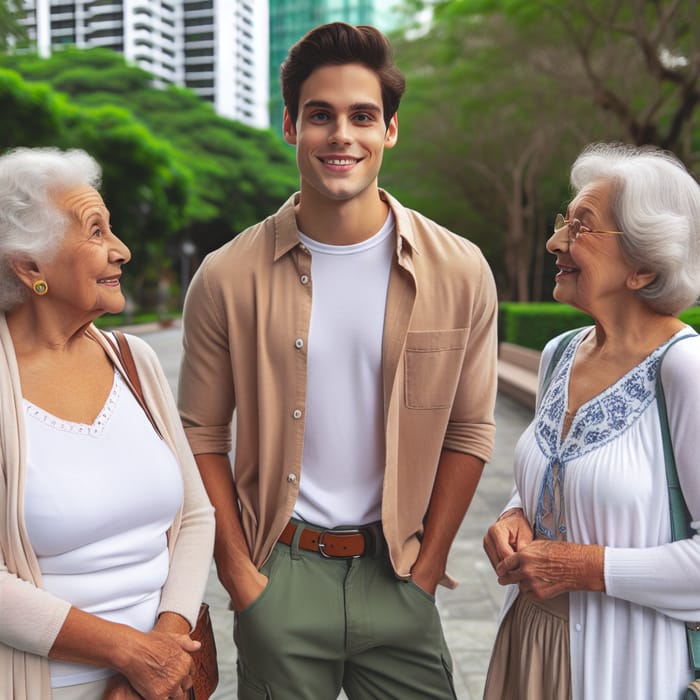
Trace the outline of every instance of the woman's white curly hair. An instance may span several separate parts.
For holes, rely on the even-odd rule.
[[[636,293],[652,309],[659,313],[675,315],[696,302],[700,296],[700,187],[675,155],[657,148],[601,143],[588,146],[578,157],[571,169],[571,184],[576,192],[595,181],[605,180],[613,183],[611,207],[617,225],[624,235],[618,238],[625,258],[642,270],[656,273],[656,279]]]
[[[11,262],[22,258],[40,262],[49,261],[59,247],[66,231],[67,220],[56,206],[52,197],[56,194],[87,185],[97,189],[101,181],[101,169],[98,163],[84,151],[78,149],[65,151],[54,148],[15,148],[0,157],[0,311],[10,310],[25,300],[29,292],[12,271]]]

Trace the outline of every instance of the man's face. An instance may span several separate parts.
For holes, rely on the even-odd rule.
[[[296,124],[292,123],[286,108],[283,123],[285,140],[296,147],[297,163],[301,180],[302,201],[305,196],[342,202],[374,193],[385,147],[391,148],[396,144],[398,130],[397,119],[394,114],[387,129],[384,120],[380,82],[376,74],[361,63],[323,66],[315,70],[302,85],[299,100],[299,112]]]

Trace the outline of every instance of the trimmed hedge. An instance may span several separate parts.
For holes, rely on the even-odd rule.
[[[160,315],[155,312],[138,314],[127,317],[124,313],[116,314],[106,314],[97,318],[94,323],[99,328],[110,330],[121,326],[128,325],[155,322],[160,320]]]
[[[535,302],[529,303],[501,302],[499,306],[499,340],[538,350],[542,349],[551,338],[567,330],[587,325],[592,325],[593,321],[590,316],[570,306],[556,302]],[[700,306],[694,306],[681,313],[679,318],[700,333]]]

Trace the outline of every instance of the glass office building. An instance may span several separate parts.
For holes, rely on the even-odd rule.
[[[123,53],[127,61],[152,73],[155,86],[175,85],[189,87],[211,103],[220,115],[263,129],[269,125],[268,100],[268,25],[267,2],[259,0],[24,0],[24,24],[31,42],[44,57],[66,45],[74,45],[80,48],[105,47]]]

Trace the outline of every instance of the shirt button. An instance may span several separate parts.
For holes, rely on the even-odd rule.
[[[302,244],[299,245],[300,250],[302,251],[306,251],[307,249],[306,245],[302,243]]]
[[[295,341],[295,346],[298,350],[299,349],[303,348],[304,344],[304,342],[302,338],[297,338]]]
[[[296,483],[297,479],[296,475],[292,473],[290,473],[287,478],[288,483],[292,484]]]
[[[295,409],[292,414],[294,419],[298,419],[301,418],[302,414],[302,411],[299,409]]]
[[[300,281],[303,285],[307,285],[309,281],[309,279],[308,275],[304,274],[303,273],[300,277]]]
[[[578,622],[575,626],[576,631],[579,632],[581,631],[582,627],[583,626],[579,623]]]

